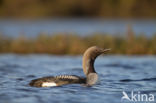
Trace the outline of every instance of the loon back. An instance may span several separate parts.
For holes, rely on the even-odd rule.
[[[73,75],[61,75],[59,76],[52,77],[54,76],[52,76],[40,78],[32,80],[29,84],[31,86],[40,87],[44,87],[59,86],[69,84],[73,84],[73,83],[77,84],[78,83],[79,84],[84,83],[84,85],[86,80],[87,79],[83,78]]]

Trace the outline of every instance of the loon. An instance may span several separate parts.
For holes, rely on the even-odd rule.
[[[103,49],[96,46],[91,46],[93,47],[88,48],[85,52],[83,56],[82,64],[83,68],[83,71],[86,76],[86,78],[77,76],[75,75],[64,75],[54,76],[44,77],[32,80],[29,84],[30,86],[39,87],[45,87],[60,86],[70,84],[83,84],[87,86],[91,86],[95,84],[98,80],[98,75],[95,70],[94,67],[94,62],[95,60],[99,55],[104,53],[110,50],[111,49]]]

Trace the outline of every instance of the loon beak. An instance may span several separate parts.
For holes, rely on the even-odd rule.
[[[111,50],[111,48],[106,49],[102,50],[102,53],[104,53]]]

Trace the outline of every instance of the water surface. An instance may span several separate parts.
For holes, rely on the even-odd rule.
[[[1,19],[0,22],[0,33],[4,35],[10,35],[8,36],[16,37],[20,35],[33,36],[33,37],[39,35],[40,33],[53,34],[61,32],[66,33],[73,33],[79,35],[89,35],[98,32],[106,34],[111,34],[115,35],[118,34],[125,35],[127,30],[127,26],[130,25],[131,25],[135,34],[143,34],[149,36],[150,36],[156,33],[156,20],[154,19],[141,19],[127,20],[121,19],[123,20],[117,19],[91,19],[87,18],[81,19],[74,19],[71,18],[67,19],[52,19],[34,20],[9,20]]]
[[[84,76],[82,69],[81,62],[82,56],[64,56],[42,55],[23,55],[5,54],[0,56],[0,103],[61,103],[103,103],[121,103],[119,102],[127,103],[131,103],[126,100],[121,101],[121,97],[123,96],[122,91],[127,92],[129,96],[131,91],[140,91],[141,93],[152,94],[156,95],[156,56],[101,56],[96,60],[95,65],[96,70],[99,75],[99,82],[95,85],[91,87],[86,87],[78,84],[66,85],[58,87],[44,88],[39,88],[31,87],[27,84],[33,79],[45,76],[50,76],[50,75],[54,76],[62,74],[72,74],[80,76]],[[140,102],[143,103],[145,102]]]

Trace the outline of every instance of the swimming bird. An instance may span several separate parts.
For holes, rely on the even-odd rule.
[[[88,48],[85,52],[83,56],[82,64],[83,68],[83,71],[86,76],[87,77],[81,77],[74,75],[68,75],[52,76],[40,78],[33,80],[29,83],[30,86],[39,87],[47,87],[58,86],[70,84],[83,84],[87,86],[91,86],[95,84],[98,80],[98,75],[95,70],[94,68],[94,64],[95,60],[99,55],[104,53],[110,50],[111,49],[103,49],[96,46],[91,46],[93,47]]]

